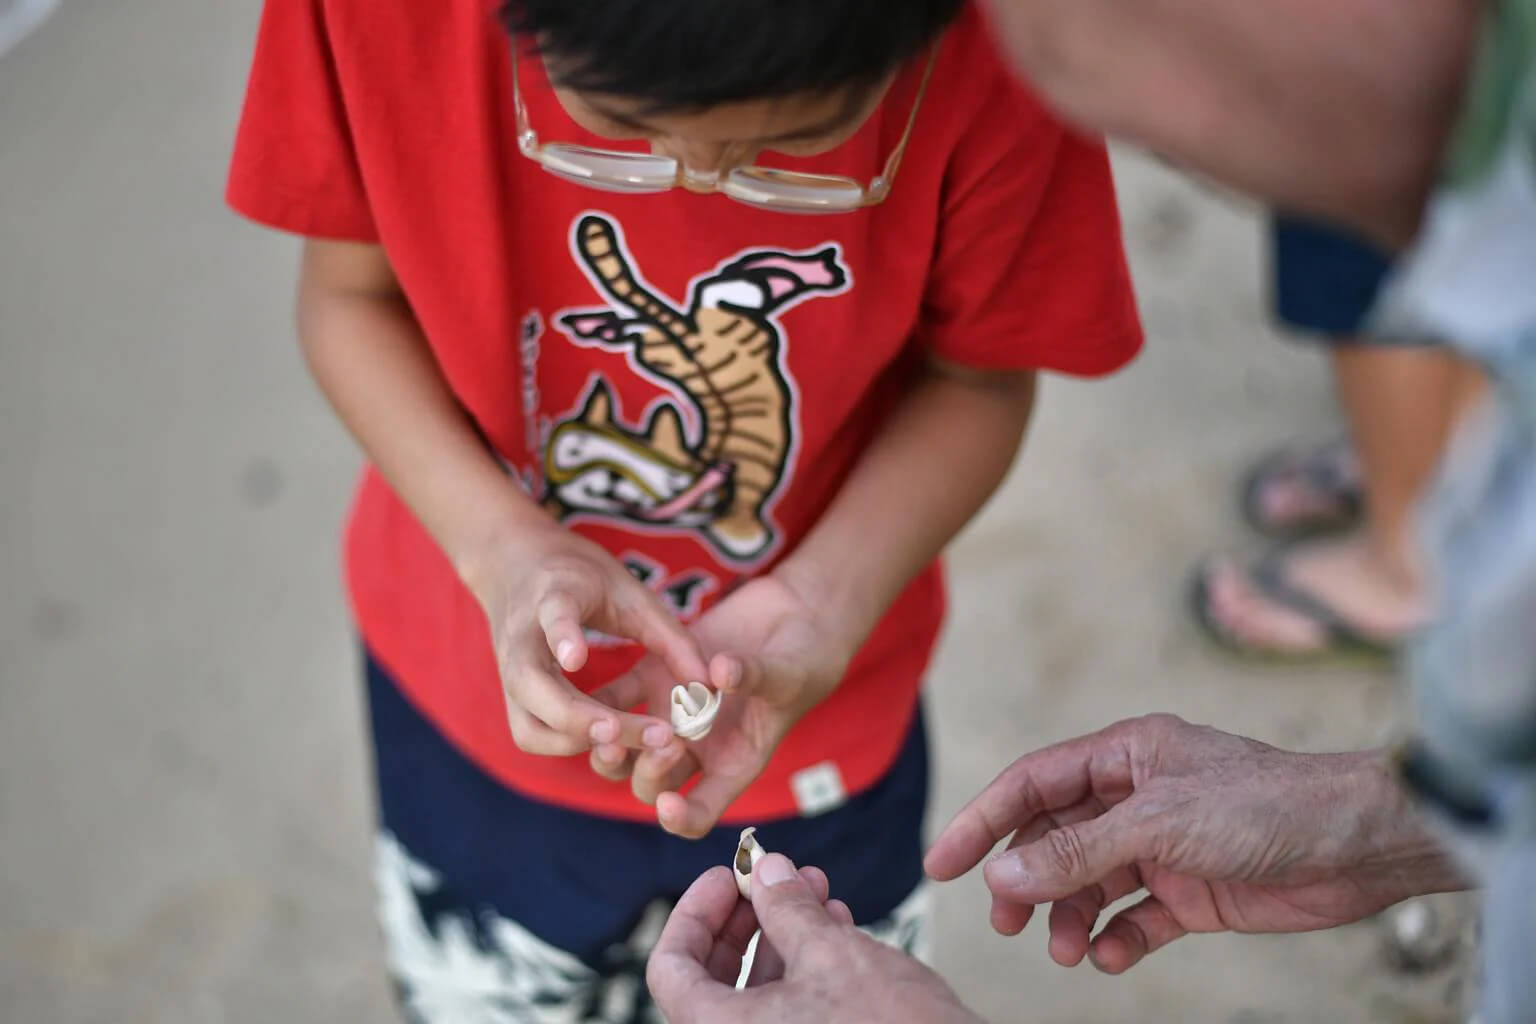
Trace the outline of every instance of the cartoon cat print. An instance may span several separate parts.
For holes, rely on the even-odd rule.
[[[550,504],[563,514],[588,513],[698,531],[724,556],[742,562],[763,556],[777,539],[767,506],[785,478],[794,444],[794,391],[783,367],[784,336],[775,316],[805,298],[844,291],[849,281],[835,245],[805,255],[773,250],[752,251],[694,283],[687,309],[678,308],[640,280],[611,220],[588,214],[575,224],[574,249],[593,281],[612,303],[609,308],[562,313],[555,320],[573,342],[629,352],[633,364],[692,404],[699,430],[690,443],[682,429],[687,418],[673,405],[662,404],[643,431],[624,430],[609,390],[599,378],[579,412],[553,431],[546,452]]]

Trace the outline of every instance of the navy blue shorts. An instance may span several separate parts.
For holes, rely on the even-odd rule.
[[[433,1024],[474,1020],[636,1021],[654,1019],[643,982],[644,961],[675,899],[707,868],[728,862],[737,845],[740,827],[717,828],[700,842],[673,837],[654,825],[598,817],[535,801],[506,788],[460,754],[405,698],[387,672],[369,656],[366,665],[380,820],[377,867],[381,920],[401,1004],[410,1020]],[[925,730],[920,712],[895,764],[881,782],[821,816],[758,823],[762,845],[827,871],[834,894],[848,903],[857,921],[878,936],[916,955],[925,952],[927,890],[922,883],[922,826],[929,784]]]
[[[1333,228],[1282,217],[1275,220],[1273,234],[1276,315],[1286,325],[1333,340],[1346,338],[1354,342],[1392,265],[1388,255]]]

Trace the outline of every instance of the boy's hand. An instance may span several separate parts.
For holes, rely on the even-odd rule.
[[[500,539],[474,559],[462,574],[488,616],[507,703],[508,719],[514,741],[523,752],[562,757],[586,751],[596,744],[613,744],[628,748],[665,747],[674,739],[670,724],[660,719],[622,712],[579,691],[562,674],[582,669],[589,657],[584,627],[642,643],[666,672],[684,680],[705,678],[707,667],[697,642],[662,603],[603,548],[552,523],[521,530],[509,539]]]
[[[675,738],[666,747],[633,754],[612,743],[597,746],[591,758],[594,771],[615,781],[628,777],[637,798],[656,806],[660,825],[675,834],[697,839],[714,827],[730,803],[760,774],[780,741],[800,718],[834,691],[856,649],[796,588],[775,574],[748,581],[698,620],[693,630],[706,651],[713,651],[707,681],[726,695],[709,736],[691,744]],[[625,709],[647,700],[651,708],[668,708],[671,688],[689,677],[677,675],[658,659],[651,656],[593,696]],[[697,773],[698,785],[685,796],[678,790]]]

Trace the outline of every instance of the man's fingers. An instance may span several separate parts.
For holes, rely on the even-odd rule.
[[[750,902],[740,899],[716,934],[714,947],[706,961],[706,969],[714,980],[733,986],[739,976],[743,959],[758,928],[755,912]],[[814,867],[800,868],[799,874],[819,898],[825,900],[828,892],[828,881],[824,872]]]
[[[1019,934],[1026,928],[1034,913],[1035,907],[1033,903],[1018,903],[993,896],[990,914],[990,924],[999,935],[1014,936]],[[1005,849],[1011,850],[1035,841],[1051,829],[1055,824],[1050,816],[1043,814],[1032,819],[1014,833]]]
[[[1049,934],[1048,952],[1052,959],[1061,966],[1074,967],[1087,955],[1092,930],[1106,902],[1104,891],[1100,885],[1094,885],[1055,902],[1051,907],[1048,919]]]
[[[1035,905],[1028,903],[1016,903],[993,896],[989,917],[990,924],[997,933],[1004,936],[1016,936],[1024,930],[1032,918],[1035,910]]]
[[[750,988],[778,981],[784,977],[786,966],[783,958],[766,935],[761,935],[758,940],[751,969],[748,975],[746,987]]]
[[[715,981],[734,986],[740,974],[743,959],[757,928],[755,913],[748,902],[740,900],[717,937],[716,945],[705,965],[710,975]]]
[[[1061,899],[1103,880],[1115,872],[1134,863],[1145,839],[1136,823],[1123,813],[1123,804],[1093,819],[1052,829],[1035,841],[1001,853],[989,861],[984,870],[987,885],[994,895],[1011,902],[1036,904]]]
[[[823,902],[827,902],[830,894],[830,882],[824,871],[818,867],[808,865],[798,869],[798,873],[811,887],[814,894]]]
[[[1119,974],[1133,966],[1150,953],[1185,935],[1187,931],[1157,898],[1149,896],[1133,906],[1115,915],[1093,941],[1091,948],[1091,958],[1096,967],[1107,974]]]
[[[1102,881],[1056,901],[1052,906],[1048,921],[1049,930],[1048,949],[1051,958],[1063,966],[1074,967],[1090,952],[1090,938],[1099,916],[1109,905],[1141,888],[1140,878],[1132,868],[1122,868],[1110,874]]]
[[[1020,758],[1002,772],[948,824],[925,857],[925,868],[930,876],[941,881],[959,877],[980,862],[997,842],[1043,813],[1077,803],[1094,792],[1129,792],[1131,787],[1130,763],[1114,726],[1100,732],[1062,743]]]
[[[782,855],[769,853],[754,866],[751,885],[752,901],[762,932],[790,969],[814,945],[842,927],[841,923],[831,914],[809,884],[795,872],[793,864]]]
[[[549,650],[562,670],[569,672],[576,672],[586,664],[588,651],[582,621],[582,609],[574,597],[562,591],[552,591],[543,598],[537,609],[537,618]]]
[[[1083,902],[1084,891],[1065,897],[1069,907],[1060,901],[1051,909],[1049,950],[1057,962],[1072,965],[1081,961],[1088,949],[1088,936],[1103,905],[1140,888],[1139,881],[1130,869],[1122,869],[1088,892],[1098,892],[1103,897],[1096,907]],[[1013,835],[1005,849],[1011,851],[1036,842],[1052,830],[1090,820],[1104,814],[1105,808],[1097,796],[1090,796],[1069,807],[1037,816]],[[1033,917],[1035,904],[1027,902],[1018,902],[994,895],[990,917],[994,930],[1005,936],[1018,935]],[[1066,925],[1065,930],[1058,939],[1058,919]],[[1087,922],[1080,928],[1075,922],[1084,917]]]
[[[713,828],[729,806],[750,782],[752,777],[730,773],[715,772],[704,774],[697,785],[685,796],[674,791],[667,791],[657,798],[658,820],[662,827],[673,834],[689,838],[700,838]]]
[[[851,926],[855,926],[855,918],[847,904],[839,899],[831,899],[826,902],[826,910],[835,921]]]
[[[716,948],[719,936],[734,914],[740,902],[733,875],[728,868],[721,866],[710,869],[693,883],[674,908],[649,959],[646,975],[647,983],[657,1002],[671,1014],[686,1006],[693,1019],[708,1019],[708,1007],[732,991],[732,985],[719,983],[709,973],[708,963]]]
[[[759,938],[747,984],[750,987],[778,980],[784,975],[785,967],[783,959],[765,934]],[[808,866],[800,868],[798,873],[810,886],[814,895],[825,902],[830,889],[826,875],[819,868]],[[834,900],[826,904],[830,910],[833,903],[846,908],[841,902]],[[757,927],[754,910],[753,927]]]

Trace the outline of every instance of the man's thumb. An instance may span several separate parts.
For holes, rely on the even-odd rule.
[[[837,925],[823,903],[787,857],[770,853],[763,857],[753,868],[751,876],[751,899],[760,927],[786,962],[792,964],[802,946],[819,933]]]
[[[1034,841],[1000,853],[985,864],[984,875],[989,890],[997,897],[1015,903],[1038,904],[1063,898],[1100,881],[1116,870],[1137,860],[1135,827],[1114,809],[1104,815],[1079,823],[1056,828]]]

